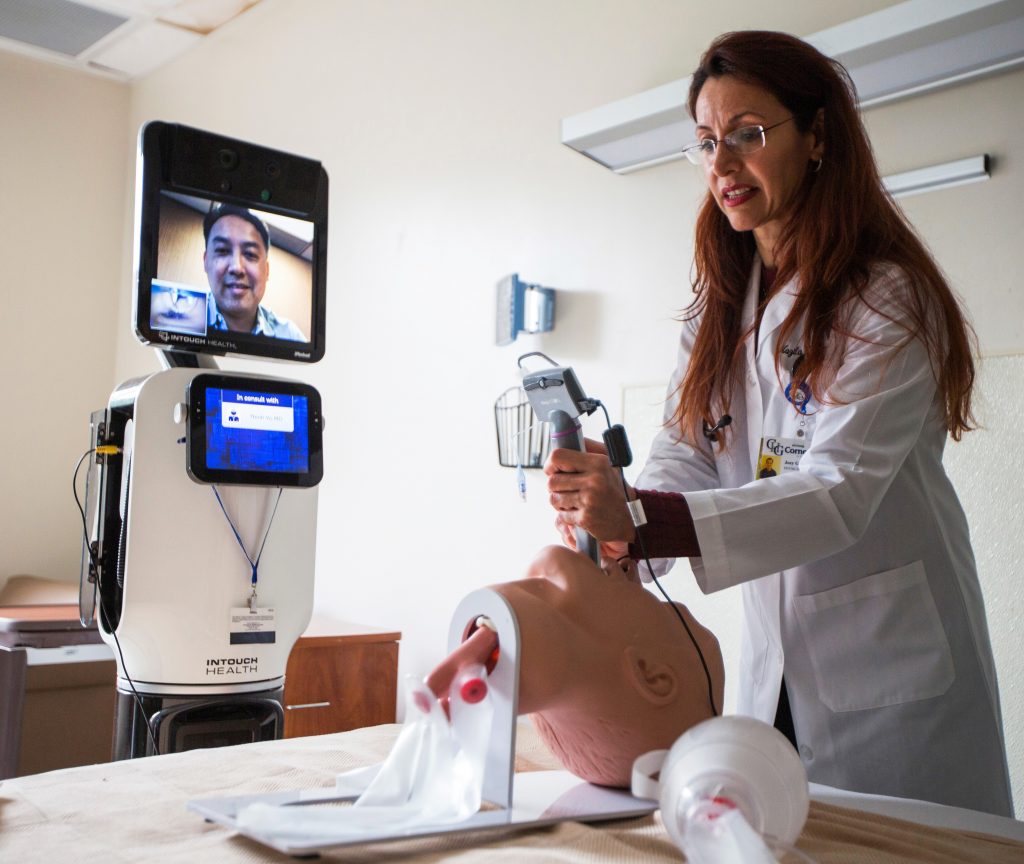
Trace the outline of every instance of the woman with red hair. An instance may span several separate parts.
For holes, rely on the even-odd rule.
[[[703,171],[709,188],[696,225],[694,300],[684,314],[678,366],[672,378],[663,429],[630,498],[639,500],[647,522],[634,528],[618,476],[602,452],[553,451],[546,469],[558,524],[570,545],[577,525],[599,538],[606,555],[669,559],[688,556],[698,584],[707,593],[740,584],[743,595],[744,635],[739,664],[739,711],[776,724],[795,744],[812,781],[858,791],[921,799],[1012,816],[996,676],[966,519],[941,461],[947,434],[956,440],[972,428],[973,334],[945,278],[882,185],[846,69],[797,38],[772,32],[737,32],[715,39],[692,77],[688,105],[698,137],[684,152]]]

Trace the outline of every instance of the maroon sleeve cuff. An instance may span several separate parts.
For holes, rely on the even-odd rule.
[[[648,523],[636,529],[643,540],[647,555],[654,558],[698,557],[700,552],[692,517],[685,497],[679,493],[648,490],[635,490],[641,503]],[[644,556],[638,539],[629,545],[629,556],[635,560],[642,560]]]

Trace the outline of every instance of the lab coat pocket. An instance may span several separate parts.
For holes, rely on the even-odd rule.
[[[794,598],[795,610],[813,667],[820,698],[834,712],[871,709],[935,697],[947,692],[956,677],[951,652],[928,584],[923,562],[917,561],[900,568],[867,576],[835,589]]]

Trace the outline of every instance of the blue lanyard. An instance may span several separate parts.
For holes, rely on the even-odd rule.
[[[255,560],[248,553],[238,531],[227,512],[216,485],[212,484],[212,488],[218,503],[230,527],[239,546],[251,568],[251,579],[252,593],[250,599],[250,607],[254,607],[258,577],[258,568],[264,547],[276,514],[277,509],[283,489],[279,487],[273,510]]]

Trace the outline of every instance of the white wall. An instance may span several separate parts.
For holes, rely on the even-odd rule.
[[[1024,188],[1024,116],[1012,106],[1024,105],[1024,73],[1018,72],[868,112],[867,123],[883,172],[891,173],[983,153],[993,154],[991,180],[903,199],[905,212],[919,230],[965,302],[975,324],[982,356],[977,392],[979,430],[967,435],[961,443],[948,442],[945,460],[968,515],[988,617],[1000,686],[1009,764],[1018,817],[1024,809],[1024,668],[1019,661],[1019,621],[1024,610],[1024,535],[1021,531],[1022,485],[1009,480],[1020,476],[1020,454],[1024,449],[1024,283],[1020,276],[1019,256],[1024,224],[1020,203]]]
[[[986,603],[988,621],[999,679],[1009,762],[1018,818],[1024,814],[1024,673],[1021,668],[1019,632],[1024,593],[1019,576],[1024,568],[1024,536],[1019,528],[1024,524],[1024,502],[1017,459],[1024,443],[1024,353],[1011,356],[987,357],[982,365],[979,383],[979,417],[983,427],[947,449],[945,461],[969,517],[979,573]]]
[[[88,413],[104,406],[114,382],[115,335],[123,325],[117,304],[128,288],[122,280],[122,246],[132,153],[123,146],[128,125],[128,88],[121,84],[0,52],[0,295],[4,312],[0,350],[5,377],[2,409],[5,446],[0,462],[0,589],[9,576],[21,573],[77,581],[83,528],[71,495],[72,471],[88,444]]]
[[[131,127],[153,118],[179,121],[320,158],[331,176],[328,354],[318,366],[272,369],[311,380],[323,392],[326,418],[326,474],[320,497],[317,604],[322,613],[403,630],[402,671],[421,675],[442,653],[449,616],[460,598],[479,585],[517,577],[539,547],[555,540],[541,482],[532,476],[528,504],[518,502],[512,470],[497,467],[491,403],[515,378],[515,357],[537,347],[575,367],[588,391],[604,400],[619,420],[623,388],[663,383],[674,359],[675,313],[688,301],[693,219],[702,181],[682,162],[620,178],[558,144],[561,118],[688,74],[707,41],[725,29],[764,27],[806,34],[891,4],[881,0],[818,4],[743,2],[715,5],[659,0],[519,0],[515,3],[309,0],[300,4],[266,0],[192,52],[131,88]],[[884,171],[895,171],[984,151],[998,155],[993,181],[907,200],[907,209],[970,304],[986,352],[1024,352],[1024,295],[1010,265],[1022,222],[1014,203],[1024,192],[1020,119],[1007,107],[1020,104],[1024,73],[1017,73],[870,112],[869,123]],[[510,271],[560,290],[557,330],[501,349],[493,346],[494,283]],[[701,598],[681,568],[665,584],[721,631],[727,655],[734,654],[734,597]],[[119,379],[157,368],[150,352],[135,344],[128,328],[128,290],[122,294],[116,366]],[[999,652],[1007,724],[1021,799],[1024,698],[1007,701],[1005,681],[1022,675],[1008,663],[1012,650]],[[1020,610],[1023,592],[1012,571],[998,568],[982,577],[998,587],[1000,601]],[[127,244],[108,250],[121,256],[125,285],[129,269]],[[993,635],[997,643],[1013,646],[1012,625]]]

